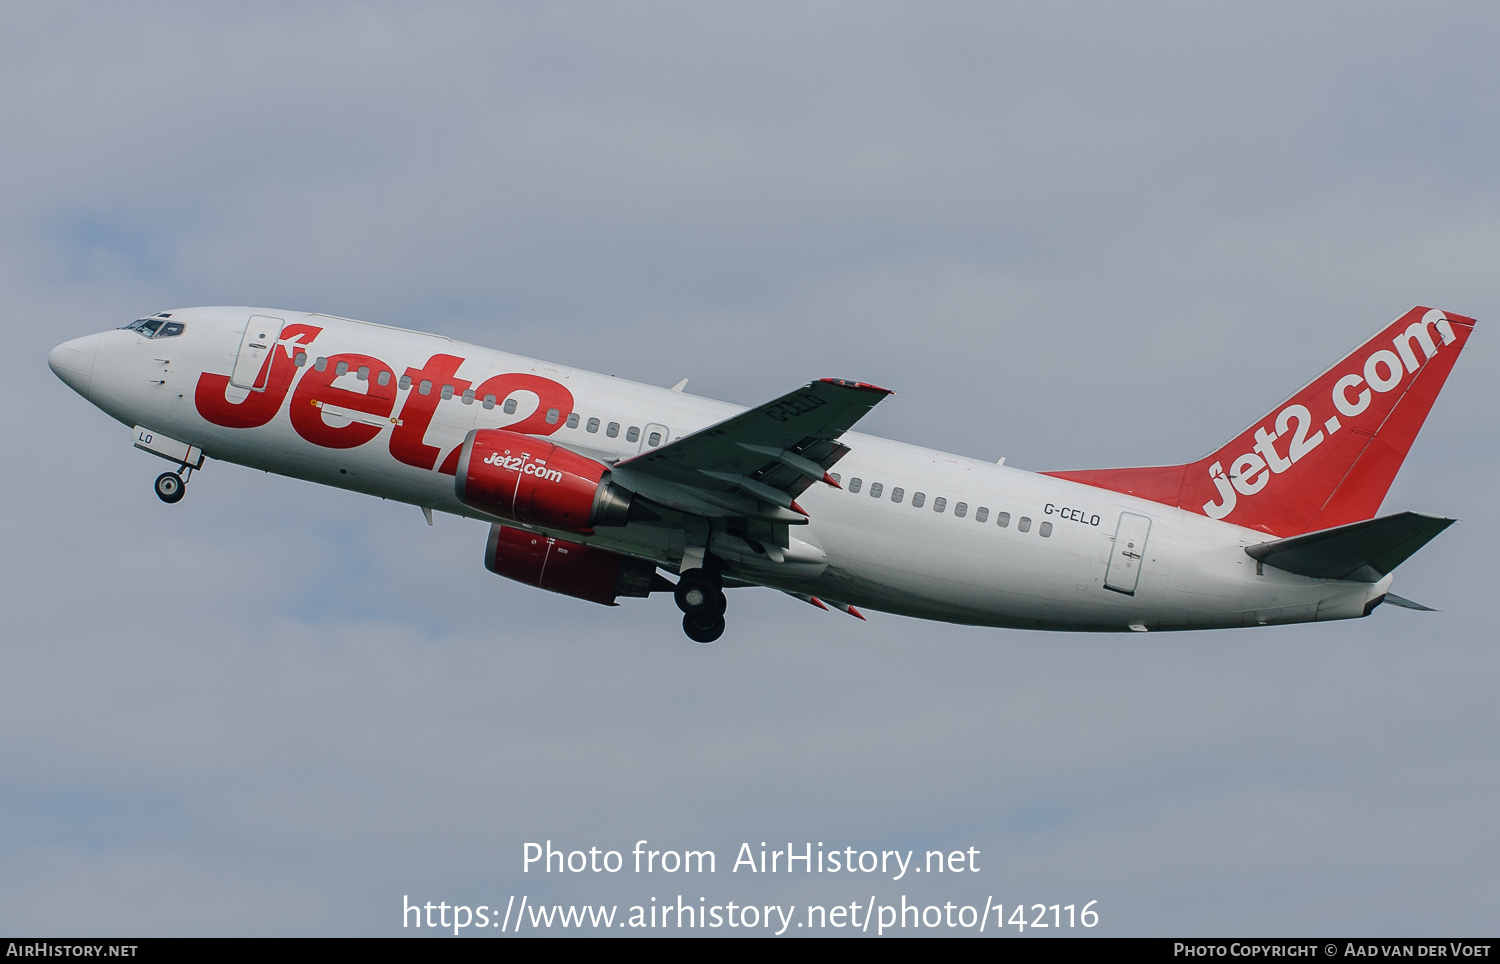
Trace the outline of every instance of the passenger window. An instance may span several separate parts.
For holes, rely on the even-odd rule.
[[[999,527],[1008,527],[1011,519],[1010,513],[1002,511],[997,516],[997,523]]]
[[[607,437],[614,438],[618,436],[620,427],[619,423],[615,422],[610,422],[607,427],[606,432]]]
[[[441,399],[448,400],[452,398],[454,394],[454,386],[450,384],[446,384],[442,386],[440,395]]]
[[[849,483],[848,487],[848,491],[852,493],[860,493],[863,481],[859,478],[852,478]]]
[[[1019,520],[1017,528],[1021,532],[1025,532],[1029,531],[1031,524],[1031,519],[1028,517],[1022,516]]]
[[[586,431],[590,433],[597,433],[600,426],[600,420],[595,417],[591,417],[586,424]]]
[[[511,397],[506,399],[502,407],[503,413],[509,415],[514,414],[517,408],[517,402],[515,398]]]
[[[335,370],[337,376],[344,376],[349,370],[349,364],[345,361],[341,361],[337,363]]]
[[[1054,528],[1050,521],[1043,521],[1040,525],[1038,531],[1040,536],[1044,538],[1050,537]]]
[[[628,429],[626,435],[627,442],[637,442],[640,437],[640,431],[638,427],[633,426]]]
[[[472,389],[466,389],[461,396],[463,404],[473,404],[476,396]]]
[[[298,351],[294,358],[294,363],[297,368],[305,367],[308,357],[306,353],[302,351]]]
[[[491,394],[488,394],[482,398],[482,404],[485,409],[494,409],[497,400],[495,395]]]
[[[575,429],[579,426],[580,419],[578,413],[570,413],[566,420],[566,428]]]
[[[326,357],[319,356],[314,363],[314,369],[319,372],[326,371],[327,361]]]
[[[891,500],[895,503],[901,503],[904,496],[904,491],[900,486],[892,489]]]
[[[911,505],[916,508],[920,508],[924,505],[926,496],[925,493],[918,492],[913,494]]]
[[[965,517],[967,513],[967,505],[963,502],[958,502],[955,506],[955,516],[961,518]]]
[[[945,512],[947,501],[945,497],[939,497],[934,500],[934,511],[940,513]]]
[[[368,381],[370,370],[368,366],[360,366],[356,374],[357,379],[361,381]]]
[[[838,473],[830,473],[831,478],[838,484],[842,485],[842,476]]]
[[[424,379],[419,384],[418,388],[419,394],[425,396],[430,394],[432,387],[432,381]]]
[[[987,521],[989,510],[987,507],[980,507],[976,510],[975,517],[975,521],[979,523],[983,523]]]
[[[558,409],[552,408],[547,411],[545,418],[546,423],[550,425],[554,425],[558,423],[560,418],[560,413]]]
[[[654,447],[660,445],[661,441],[661,434],[658,432],[652,432],[648,438],[648,445]]]
[[[878,482],[870,484],[870,496],[873,498],[880,498],[883,491],[883,484]]]
[[[399,379],[398,386],[400,390],[406,390],[410,388],[412,380],[409,375],[404,375]]]

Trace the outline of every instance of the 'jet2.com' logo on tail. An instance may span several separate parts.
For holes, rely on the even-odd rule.
[[[1385,423],[1403,396],[1415,383],[1415,375],[1443,348],[1458,340],[1448,317],[1435,308],[1401,328],[1409,313],[1309,385],[1274,415],[1274,432],[1262,423],[1215,454],[1206,469],[1218,496],[1202,504],[1202,511],[1211,518],[1224,519],[1236,511],[1240,497],[1255,497],[1280,476],[1323,445],[1325,455],[1309,464],[1328,461],[1328,468],[1342,476]],[[1424,405],[1408,438],[1391,440],[1400,444],[1397,466],[1427,410]],[[1335,435],[1343,430],[1351,445],[1333,445]],[[1346,450],[1342,459],[1328,453],[1331,448]],[[1243,453],[1229,458],[1227,454],[1240,447]]]

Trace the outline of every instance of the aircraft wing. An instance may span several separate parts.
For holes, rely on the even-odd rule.
[[[837,485],[826,472],[849,450],[837,439],[890,392],[868,384],[836,379],[822,379],[651,451],[618,463],[613,470],[614,480],[653,501],[696,514],[749,516],[790,524],[802,524],[807,520],[793,500],[815,482]]]

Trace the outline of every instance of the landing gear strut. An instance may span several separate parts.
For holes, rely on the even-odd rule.
[[[721,637],[726,625],[724,617],[727,601],[722,590],[722,582],[717,572],[709,568],[693,568],[682,572],[674,592],[675,601],[684,614],[683,623],[684,633],[695,642],[710,643]]]
[[[184,466],[176,472],[166,472],[157,477],[154,487],[157,496],[165,503],[173,504],[181,500],[185,494],[186,480],[181,473],[188,467]]]

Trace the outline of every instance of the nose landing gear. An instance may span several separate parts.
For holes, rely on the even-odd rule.
[[[675,601],[684,614],[683,631],[692,640],[699,643],[710,643],[721,637],[726,627],[724,616],[727,604],[722,588],[722,582],[717,571],[707,568],[693,568],[682,572],[674,592]]]
[[[184,466],[176,472],[165,472],[156,478],[154,488],[157,496],[165,503],[174,504],[180,501],[185,495],[186,480],[181,473],[188,467]]]
[[[202,467],[205,460],[204,452],[196,446],[170,438],[144,426],[135,425],[135,447],[167,460],[179,466],[173,471],[161,474],[155,481],[154,488],[157,496],[165,503],[173,504],[181,500],[185,493],[185,487],[194,470]]]

